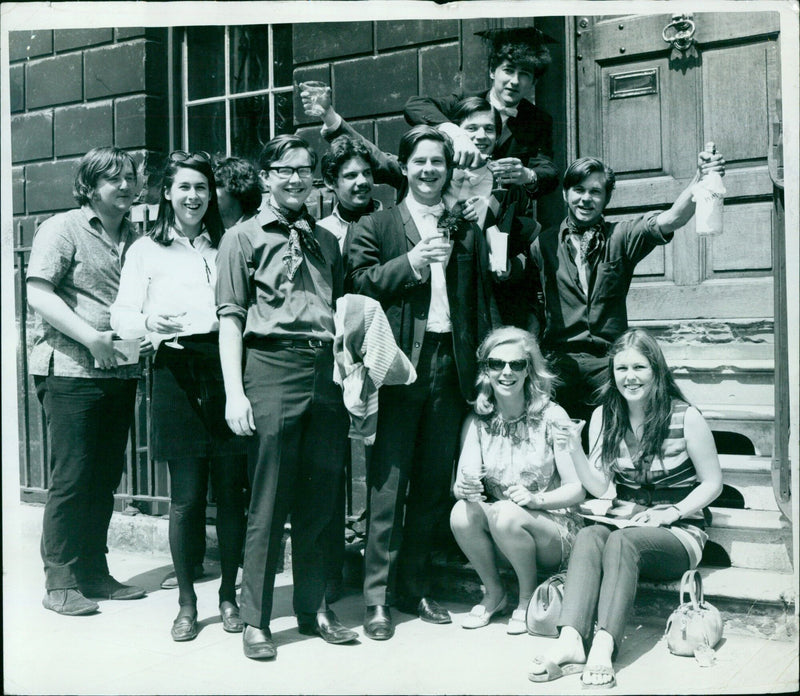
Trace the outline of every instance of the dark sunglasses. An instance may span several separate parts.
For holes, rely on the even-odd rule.
[[[483,361],[484,366],[493,371],[500,372],[504,370],[507,365],[513,372],[519,372],[524,371],[527,367],[527,360],[523,359],[507,361],[499,359],[489,359]]]
[[[179,150],[171,152],[168,159],[172,162],[185,162],[193,159],[203,161],[210,164],[212,158],[210,154],[204,151],[190,152]]]

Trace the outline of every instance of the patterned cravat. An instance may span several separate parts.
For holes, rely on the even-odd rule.
[[[570,233],[580,236],[579,255],[581,260],[588,265],[591,265],[595,256],[599,254],[603,247],[605,239],[604,232],[605,222],[602,216],[599,221],[590,227],[586,228],[579,228],[573,221],[568,219],[567,224]]]
[[[313,228],[306,218],[306,210],[304,206],[297,214],[290,217],[285,213],[270,203],[269,206],[279,222],[289,229],[289,241],[282,260],[286,268],[288,278],[292,280],[303,259],[303,247],[309,253],[324,264],[326,261],[318,241],[314,235]]]

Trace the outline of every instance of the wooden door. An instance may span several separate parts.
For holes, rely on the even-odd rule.
[[[578,154],[597,156],[615,169],[619,180],[606,215],[611,220],[668,207],[694,176],[697,153],[706,141],[714,141],[727,162],[724,234],[700,239],[694,232],[694,220],[676,232],[673,243],[657,249],[639,265],[628,300],[630,320],[772,318],[772,188],[767,165],[769,131],[779,86],[778,45],[779,16],[772,12],[694,14],[697,60],[680,68],[669,63],[671,48],[661,36],[672,15],[579,17],[575,18],[578,103]]]

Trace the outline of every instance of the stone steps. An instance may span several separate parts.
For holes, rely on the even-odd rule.
[[[777,511],[778,507],[772,487],[771,469],[772,465],[770,458],[753,455],[738,455],[722,454],[719,458],[723,474],[723,482],[735,488],[741,493],[744,499],[744,507],[748,509]]]

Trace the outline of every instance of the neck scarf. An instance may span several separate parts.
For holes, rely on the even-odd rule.
[[[604,234],[605,222],[602,216],[599,221],[590,227],[586,228],[581,228],[571,219],[567,220],[568,231],[572,234],[580,236],[579,256],[586,264],[591,264],[604,246],[605,238]]]
[[[287,227],[290,232],[288,247],[282,259],[285,266],[288,278],[292,280],[303,259],[303,247],[309,253],[324,264],[326,261],[318,241],[314,235],[313,229],[305,216],[306,210],[304,206],[300,211],[283,211],[269,202],[269,207],[280,223]]]

